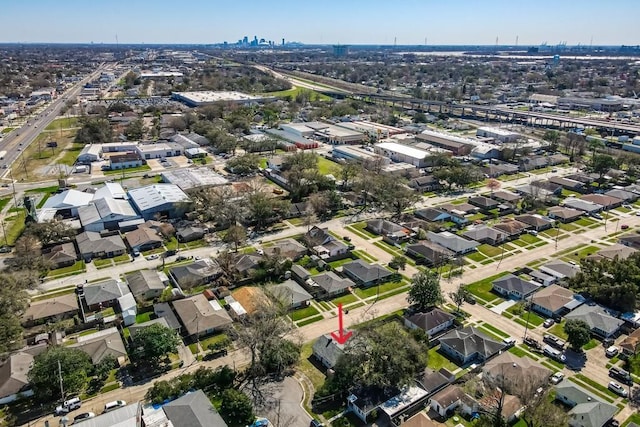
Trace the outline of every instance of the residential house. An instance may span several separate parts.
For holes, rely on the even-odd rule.
[[[373,421],[369,418],[372,413],[378,414],[377,411],[383,403],[397,394],[399,390],[395,389],[375,387],[358,387],[360,388],[350,390],[350,394],[347,398],[347,410],[349,411],[363,422],[366,423]]]
[[[192,391],[162,406],[162,408],[167,418],[170,423],[161,425],[171,425],[175,427],[228,427],[211,402],[208,396],[201,390]]]
[[[584,215],[583,211],[571,208],[559,206],[549,207],[548,213],[548,217],[552,219],[556,219],[563,223],[567,223],[572,222],[578,219]]]
[[[393,424],[407,416],[411,415],[417,411],[421,410],[428,398],[428,392],[420,387],[413,385],[407,385],[401,389],[399,394],[392,397],[380,405],[378,413],[381,421],[383,420]]]
[[[354,288],[356,285],[351,279],[339,277],[334,271],[329,271],[313,276],[305,282],[312,294],[316,295],[320,298],[331,298],[343,294],[350,288]]]
[[[640,327],[628,335],[619,345],[622,351],[627,355],[631,356],[637,354],[640,349],[639,344],[640,346]]]
[[[504,387],[510,390],[518,389],[520,385],[532,382],[538,384],[542,383],[550,377],[553,372],[536,361],[528,357],[520,357],[508,352],[504,352],[499,355],[486,362],[483,368],[483,379],[486,378],[496,384],[504,384]]]
[[[146,269],[144,270],[140,270],[126,274],[125,279],[134,297],[141,302],[152,300],[160,297],[167,285],[162,279],[158,271]]]
[[[375,234],[380,235],[385,237],[393,242],[401,242],[407,240],[410,236],[414,234],[411,230],[387,220],[381,219],[366,220],[366,229]]]
[[[625,203],[632,203],[638,200],[638,194],[630,191],[619,189],[612,189],[604,193],[604,195],[618,199],[622,200]]]
[[[359,286],[367,287],[388,281],[393,275],[393,273],[385,268],[377,264],[370,264],[360,259],[358,259],[349,263],[342,265],[342,272],[354,281]]]
[[[607,259],[612,260],[616,258],[621,259],[625,259],[637,251],[637,250],[632,247],[627,246],[619,244],[614,244],[614,245],[601,249],[592,255],[588,255],[587,258],[596,260],[603,259]]]
[[[431,222],[444,222],[450,220],[451,216],[449,212],[436,208],[427,208],[423,209],[417,210],[413,213],[415,217]]]
[[[17,400],[21,396],[28,397],[33,395],[28,377],[28,374],[32,366],[35,356],[47,349],[47,345],[37,345],[39,346],[29,347],[9,355],[0,367],[0,406]]]
[[[333,369],[339,359],[344,353],[344,344],[340,344],[334,340],[330,334],[324,334],[315,341],[312,348],[312,353],[319,362],[328,369]]]
[[[182,326],[175,313],[168,302],[163,302],[161,303],[157,303],[153,305],[154,315],[158,318],[163,318],[166,322],[170,328],[180,333],[182,328]]]
[[[117,361],[119,365],[123,365],[127,357],[127,352],[119,331],[116,327],[111,327],[91,334],[78,336],[76,343],[70,345],[70,347],[79,349],[88,354],[94,364],[100,363],[105,357],[110,356],[114,357]]]
[[[472,413],[477,411],[478,404],[473,398],[468,395],[459,387],[455,385],[450,385],[430,398],[430,408],[443,418],[451,417],[456,409],[459,409],[461,413],[471,415]]]
[[[472,205],[477,207],[484,212],[489,212],[489,211],[497,208],[500,202],[484,196],[476,196],[474,197],[470,197],[468,201]]]
[[[535,199],[543,200],[547,200],[554,196],[560,196],[562,189],[561,185],[557,187],[557,191],[555,194],[554,192],[533,184],[526,184],[515,187],[515,191],[520,194],[524,196],[529,196]]]
[[[549,181],[540,180],[538,181],[533,181],[530,185],[549,194],[559,196],[562,194],[563,187],[562,186]],[[540,197],[545,193],[539,193]]]
[[[308,244],[312,252],[323,259],[333,259],[347,256],[349,252],[348,246],[331,235],[326,228],[324,230],[314,225],[305,235],[305,240]]]
[[[458,363],[462,365],[475,361],[482,362],[490,358],[504,348],[504,344],[489,337],[472,326],[468,326],[461,329],[452,330],[439,339],[441,344],[440,350]]]
[[[552,176],[554,177],[549,178],[549,182],[562,186],[562,188],[571,191],[581,193],[585,193],[590,191],[590,187],[586,184],[582,182],[568,178],[564,177],[556,176]]]
[[[271,302],[267,296],[266,296],[261,287],[255,286],[243,286],[233,291],[231,296],[232,296],[234,300],[241,304],[247,315],[252,315],[265,308],[271,306]]]
[[[118,299],[124,295],[131,292],[125,282],[113,279],[108,279],[102,281],[80,285],[82,289],[80,295],[90,310],[100,310],[105,307],[114,306]]]
[[[520,399],[516,396],[505,393],[504,395],[498,390],[494,389],[485,394],[479,401],[480,410],[485,413],[495,413],[498,408],[498,404],[500,404],[501,415],[506,421],[508,425],[514,424],[517,420],[518,415],[524,406]]]
[[[481,225],[475,226],[469,229],[461,235],[469,239],[474,240],[480,243],[485,243],[494,246],[496,246],[502,243],[506,240],[507,236],[504,232],[493,228],[483,224]]]
[[[528,225],[517,220],[513,219],[506,219],[502,222],[492,225],[494,229],[501,231],[510,239],[517,238],[521,234],[527,230]]]
[[[556,277],[560,280],[567,278],[572,278],[580,271],[580,267],[576,265],[570,264],[564,261],[560,260],[552,260],[544,264],[539,267],[540,270],[553,276]]]
[[[581,196],[580,199],[589,202],[602,206],[604,210],[608,210],[619,207],[623,204],[623,200],[604,194],[599,194],[595,193]]]
[[[146,251],[161,247],[163,244],[163,239],[155,230],[142,226],[140,226],[135,230],[125,233],[125,239],[130,248],[134,251],[140,251],[138,252]]]
[[[400,427],[438,427],[440,424],[433,421],[427,416],[425,412],[418,412],[418,413],[405,420],[400,423]]]
[[[554,284],[540,290],[531,297],[531,308],[535,311],[547,317],[558,318],[563,316],[583,303],[583,299],[578,297],[569,289]]]
[[[275,241],[272,245],[264,248],[264,253],[266,257],[273,257],[278,256],[295,261],[296,261],[303,257],[308,251],[306,247],[294,239],[290,238]]]
[[[260,268],[260,264],[266,259],[263,256],[256,253],[251,253],[243,254],[239,253],[234,256],[234,267],[242,279],[250,278],[252,273]]]
[[[453,204],[449,203],[445,203],[437,207],[452,214],[460,216],[468,215],[476,213],[479,211],[479,207],[467,203]]]
[[[436,393],[454,381],[455,381],[455,375],[443,368],[436,372],[426,367],[423,372],[416,377],[416,383],[431,395]]]
[[[266,288],[269,293],[286,307],[290,309],[295,309],[308,306],[313,297],[305,289],[292,279],[288,279],[282,283],[270,285]]]
[[[531,270],[528,274],[534,281],[539,283],[544,286],[548,286],[557,282],[559,280],[553,276],[538,270]]]
[[[518,202],[521,198],[521,196],[515,193],[509,191],[503,190],[499,190],[492,193],[491,198],[498,201],[503,202],[514,204]]]
[[[311,273],[303,267],[299,265],[295,264],[291,266],[291,272],[292,274],[294,279],[298,281],[298,283],[304,283],[311,277]]]
[[[50,298],[30,302],[22,317],[22,322],[27,325],[40,324],[51,322],[54,323],[59,320],[67,318],[71,318],[77,314],[79,308],[77,296],[74,292]]]
[[[55,269],[66,267],[74,265],[78,258],[74,243],[73,242],[69,242],[56,245],[52,247],[42,250],[42,255],[45,261],[46,261]]]
[[[541,156],[526,156],[528,157],[521,158],[519,162],[519,167],[521,171],[528,171],[536,169],[544,168],[544,167],[548,166],[548,158]]]
[[[447,330],[452,327],[455,319],[455,316],[436,307],[425,313],[416,313],[404,318],[404,323],[407,328],[412,329],[421,329],[425,331],[429,337],[434,337],[439,333]]]
[[[640,249],[640,234],[635,233],[633,234],[627,234],[619,236],[618,241],[620,244],[636,249]]]
[[[210,283],[222,275],[222,270],[217,262],[209,258],[203,258],[190,264],[173,267],[169,269],[169,274],[173,281],[182,289],[189,289],[198,286]]]
[[[587,200],[579,199],[570,197],[563,200],[563,206],[570,208],[579,210],[584,212],[588,214],[591,214],[599,212],[603,210],[604,206],[596,203],[591,202]]]
[[[179,228],[176,233],[177,241],[184,243],[199,240],[203,238],[205,234],[205,229],[201,227],[191,226],[186,226],[188,227]]]
[[[414,189],[419,192],[427,192],[439,190],[441,187],[440,181],[432,175],[427,175],[425,176],[418,177],[409,181],[408,186]]]
[[[503,175],[510,175],[514,174],[518,172],[518,167],[507,163],[499,163],[495,164],[491,163],[481,167],[482,174],[492,178],[497,178]]]
[[[427,235],[428,240],[438,244],[458,255],[462,255],[476,250],[479,243],[474,241],[468,240],[449,232],[434,233],[428,230]]]
[[[584,388],[569,380],[564,380],[555,386],[556,399],[571,408],[569,412],[569,425],[572,427],[602,427],[606,425],[619,410],[615,405],[605,402],[598,396],[588,391]]]
[[[616,318],[607,313],[603,307],[596,305],[582,305],[564,317],[568,320],[581,320],[588,324],[592,333],[602,338],[610,338],[616,334],[624,323],[624,320]]]
[[[524,214],[524,215],[515,216],[515,220],[528,225],[528,229],[531,229],[537,231],[542,231],[548,229],[552,227],[554,222],[548,218],[537,214]]]
[[[539,286],[537,284],[524,280],[519,277],[512,274],[508,274],[498,279],[497,279],[492,282],[492,289],[501,295],[506,298],[520,300],[525,299],[538,290]]]
[[[406,254],[417,261],[419,263],[432,267],[441,265],[453,257],[454,253],[450,250],[433,242],[427,241],[423,241],[419,243],[407,245],[405,249]]]
[[[183,327],[184,335],[195,339],[199,336],[205,336],[224,329],[233,322],[230,316],[224,308],[215,300],[210,301],[202,294],[198,294],[182,299],[173,301],[172,305]]]
[[[107,235],[102,235],[96,232],[86,231],[77,235],[76,239],[81,257],[87,262],[89,262],[95,258],[112,258],[126,253],[126,246],[119,234]]]

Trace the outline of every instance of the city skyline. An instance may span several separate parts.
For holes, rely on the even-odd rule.
[[[144,43],[153,44],[211,44],[226,41],[234,43],[245,36],[263,38],[280,44],[282,39],[310,44],[346,44],[427,45],[539,45],[546,42],[551,46],[565,41],[568,45],[640,45],[640,31],[633,20],[640,10],[640,3],[622,0],[607,2],[604,8],[602,2],[587,0],[578,4],[561,1],[541,0],[527,8],[513,6],[513,2],[502,0],[485,0],[479,8],[475,2],[461,0],[448,4],[432,1],[408,0],[400,4],[384,1],[362,1],[340,2],[333,0],[311,4],[282,0],[275,4],[250,1],[219,4],[198,0],[178,5],[167,0],[132,2],[116,0],[109,3],[97,2],[34,0],[28,2],[13,2],[3,5],[3,18],[0,27],[0,42],[31,43],[45,42],[68,43],[115,43],[132,44]]]

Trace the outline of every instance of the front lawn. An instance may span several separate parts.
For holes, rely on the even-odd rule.
[[[467,290],[473,294],[486,301],[491,301],[498,297],[497,295],[491,292],[492,286],[492,282],[501,277],[510,273],[508,272],[503,272],[496,275],[488,277],[480,281],[471,284],[467,286]]]
[[[481,253],[479,252],[472,252],[474,253],[467,254],[466,257],[473,261],[478,262],[480,262],[487,259],[487,257]]]
[[[226,334],[222,333],[217,335],[212,336],[200,341],[201,346],[203,350],[208,350],[209,346],[214,345],[218,343],[223,341],[228,340],[228,336]]]
[[[529,234],[522,234],[519,239],[527,243],[532,244],[537,243],[541,241],[541,239],[536,236]]]
[[[556,324],[548,330],[549,332],[550,333],[564,340],[566,340],[568,337],[564,330],[564,326],[565,322],[563,319],[562,323],[558,323]]]
[[[108,258],[104,258],[106,259],[95,259],[93,260],[94,266],[98,268],[112,265],[112,259]]]
[[[335,305],[342,304],[344,305],[352,303],[356,301],[357,301],[357,297],[355,295],[348,293],[348,294],[338,297],[330,301]]]
[[[582,349],[586,351],[587,351],[596,347],[599,345],[599,341],[595,339],[591,339],[587,344],[583,345]]]
[[[489,257],[493,257],[497,256],[501,254],[503,250],[499,247],[495,247],[488,244],[483,244],[479,246],[478,245],[477,250],[483,254]]]
[[[289,312],[289,317],[294,321],[296,321],[319,314],[318,310],[314,307],[313,306],[309,306],[304,308],[298,309],[290,313]]]
[[[378,287],[380,294],[382,294],[408,285],[403,282],[389,282],[376,286],[372,286],[368,288],[364,289],[358,288],[355,291],[356,295],[363,299],[368,298],[374,296],[378,293]]]
[[[150,312],[141,313],[136,315],[136,323],[143,323],[151,320],[151,315],[152,317],[153,312],[149,311]]]
[[[370,238],[374,238],[379,237],[379,236],[365,229],[367,225],[368,224],[364,221],[356,223],[352,224],[351,223],[351,227],[356,229],[357,230],[361,233],[369,237]]]
[[[85,270],[85,266],[84,261],[76,261],[73,265],[57,269],[50,270],[46,276],[52,277],[74,273],[79,273]]]
[[[105,175],[122,175],[124,176],[131,173],[141,172],[146,171],[150,171],[151,167],[145,164],[137,167],[113,170],[107,170],[103,171],[104,176]]]
[[[597,252],[600,248],[596,246],[588,246],[584,248],[583,248],[578,251],[572,251],[571,253],[567,254],[562,258],[565,258],[570,259],[577,262],[581,261],[584,258]]]

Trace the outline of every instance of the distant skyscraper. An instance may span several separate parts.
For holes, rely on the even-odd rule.
[[[243,44],[247,45],[249,43],[248,38],[248,36],[244,36],[243,40]]]
[[[333,45],[333,52],[334,56],[339,57],[343,57],[347,55],[348,51],[348,46],[346,45]]]
[[[282,38],[282,46],[286,45],[285,44],[285,38]]]

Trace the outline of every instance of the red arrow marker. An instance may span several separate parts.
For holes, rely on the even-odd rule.
[[[339,302],[338,307],[339,330],[338,333],[332,331],[331,335],[335,341],[339,344],[344,344],[351,337],[352,333],[351,331],[345,334],[343,327],[343,315],[342,304]]]

